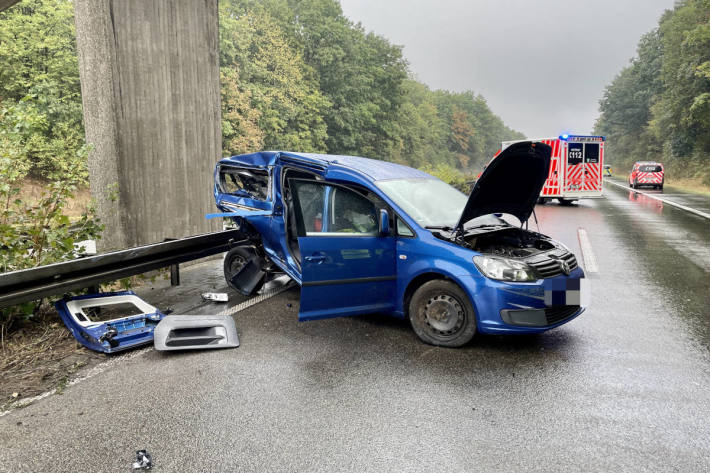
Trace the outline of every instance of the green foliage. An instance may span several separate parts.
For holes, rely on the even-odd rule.
[[[80,150],[85,146],[81,106],[81,100],[72,3],[67,0],[26,0],[0,14],[0,115],[0,127],[6,131],[2,146],[11,148],[11,152],[26,159],[30,165],[29,173],[38,178],[58,178],[70,168],[80,167],[81,182],[86,182],[88,175],[86,169],[86,154]]]
[[[656,160],[665,162],[668,175],[678,177],[703,177],[710,185],[710,173],[707,169],[710,162],[710,0],[688,0],[677,2],[674,9],[666,12],[660,20],[658,28],[642,37],[637,50],[638,54],[607,88],[600,104],[600,114],[595,131],[608,136],[607,158],[621,169],[627,168],[636,160]]]
[[[474,177],[473,175],[463,173],[462,171],[450,165],[441,163],[434,166],[430,165],[424,166],[422,170],[446,182],[466,194],[470,192]]]
[[[13,271],[62,261],[80,256],[80,252],[75,248],[75,243],[83,240],[100,238],[102,228],[91,206],[77,221],[71,222],[63,211],[82,178],[82,170],[77,166],[67,168],[61,180],[48,181],[46,188],[37,202],[26,202],[19,198],[19,183],[26,175],[27,166],[22,166],[20,161],[0,154],[0,272]],[[0,325],[11,325],[15,320],[29,317],[35,309],[31,303],[20,307],[0,310]]]
[[[70,222],[64,210],[76,189],[87,182],[87,150],[84,141],[78,68],[76,52],[72,2],[66,0],[26,0],[0,14],[0,146],[0,272],[13,271],[57,262],[76,257],[75,242],[99,238],[101,226],[91,207],[78,220]],[[0,324],[5,331],[17,321],[32,317],[38,305],[30,303],[0,311]],[[28,175],[42,179],[47,185],[37,202],[26,202],[20,198],[21,183]]]
[[[287,41],[274,20],[265,11],[255,10],[242,13],[228,2],[222,2],[220,8],[221,17],[220,40],[221,47],[220,56],[223,104],[223,133],[227,150],[231,153],[246,151],[250,146],[259,145],[268,149],[293,149],[301,151],[325,151],[326,125],[322,116],[329,104],[319,90],[299,51],[293,49]]]

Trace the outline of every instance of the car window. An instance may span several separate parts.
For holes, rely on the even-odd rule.
[[[400,236],[409,237],[413,237],[415,236],[412,230],[398,217],[396,217],[396,227],[397,235]]]
[[[252,198],[258,200],[267,200],[268,196],[268,173],[264,171],[225,167],[220,169],[220,190],[224,193]]]
[[[662,170],[661,166],[657,165],[645,165],[640,167],[639,171],[644,172],[659,172]]]
[[[345,233],[376,234],[378,225],[377,222],[375,205],[371,201],[349,189],[337,187],[331,187],[329,194],[329,219],[327,231],[331,233]]]
[[[337,186],[328,185],[320,182],[292,181],[292,185],[295,198],[294,203],[306,235],[321,234],[355,234],[376,235],[378,228],[376,207],[374,203],[362,195],[352,190]]]

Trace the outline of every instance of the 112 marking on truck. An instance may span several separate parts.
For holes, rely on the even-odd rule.
[[[549,174],[540,195],[540,201],[544,202],[556,198],[563,205],[582,198],[601,198],[603,181],[602,177],[605,139],[603,136],[573,135],[563,134],[558,137],[537,139],[532,141],[540,141],[550,146],[552,151]],[[519,141],[504,141],[501,146],[502,150]]]

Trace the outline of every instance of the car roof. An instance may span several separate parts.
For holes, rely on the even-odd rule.
[[[658,162],[643,161],[639,161],[634,164],[645,165],[662,165],[662,163]]]
[[[343,155],[335,155],[312,153],[301,153],[285,151],[267,151],[256,153],[244,154],[222,159],[220,164],[243,164],[260,167],[264,167],[273,163],[277,155],[283,155],[295,158],[303,158],[321,165],[329,170],[335,170],[343,168],[357,172],[364,175],[373,181],[392,179],[413,178],[433,179],[432,176],[423,171],[391,162],[355,156]]]

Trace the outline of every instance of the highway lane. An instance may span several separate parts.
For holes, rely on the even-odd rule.
[[[436,349],[419,342],[407,323],[375,315],[297,323],[298,292],[296,288],[235,315],[242,345],[237,350],[162,354],[149,350],[48,398],[0,418],[0,471],[128,471],[135,450],[145,448],[153,454],[157,471],[705,471],[710,469],[710,250],[708,221],[670,206],[611,187],[605,190],[606,198],[564,208],[553,204],[537,207],[540,229],[579,253],[578,229],[586,229],[600,271],[593,275],[592,308],[570,324],[535,337],[478,336],[464,349]],[[182,307],[190,306],[205,278],[211,290],[220,290],[218,262],[184,270],[185,296],[172,292],[167,299]],[[192,311],[207,314],[222,307],[197,304]],[[153,299],[166,297],[158,289]]]

